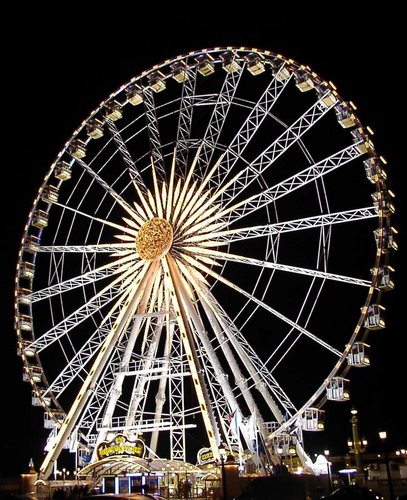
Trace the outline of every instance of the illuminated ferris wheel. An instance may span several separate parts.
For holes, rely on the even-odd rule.
[[[116,434],[143,439],[151,455],[192,462],[197,446],[208,449],[216,460],[221,441],[241,457],[250,455],[260,472],[287,455],[296,455],[305,467],[310,463],[304,448],[304,432],[324,429],[324,402],[349,400],[348,368],[369,366],[367,332],[384,327],[381,293],[393,287],[389,255],[397,246],[389,218],[394,210],[391,191],[386,188],[385,162],[374,150],[371,131],[360,124],[353,103],[342,101],[334,85],[295,61],[270,52],[244,48],[220,48],[189,53],[149,69],[114,92],[93,111],[68,140],[47,173],[29,215],[18,260],[15,307],[19,354],[24,364],[24,379],[32,384],[32,404],[44,407],[44,426],[50,430],[48,453],[40,471],[46,478],[63,447],[84,450],[96,460],[95,449]]]

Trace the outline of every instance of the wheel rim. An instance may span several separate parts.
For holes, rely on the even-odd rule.
[[[51,167],[34,203],[23,239],[17,271],[17,332],[27,380],[33,385],[33,398],[44,407],[50,426],[71,420],[65,438],[78,430],[87,451],[115,430],[147,435],[152,450],[185,460],[191,419],[200,418],[215,458],[220,440],[241,452],[247,448],[253,453],[252,433],[275,455],[275,437],[287,434],[302,448],[301,417],[308,408],[321,406],[329,383],[349,370],[346,360],[356,340],[365,340],[367,332],[364,327],[369,306],[379,303],[381,293],[376,290],[379,271],[387,262],[388,249],[380,232],[376,249],[371,231],[389,229],[389,208],[377,210],[372,204],[362,161],[377,158],[372,142],[348,104],[343,102],[335,89],[305,67],[272,53],[245,49],[216,49],[189,54],[152,68],[119,89],[98,107],[72,136]],[[342,307],[355,309],[340,333],[338,327],[328,336],[314,320],[340,296]],[[350,238],[367,251],[355,257],[355,270],[365,260],[363,280],[347,274],[344,239]],[[74,410],[73,402],[87,381],[95,393]],[[128,302],[134,306],[118,338],[108,336],[121,320]],[[110,353],[98,366],[99,377],[90,374],[97,355],[106,345]],[[337,124],[339,110],[351,122],[354,136]],[[349,182],[364,186],[363,196],[353,196],[344,189]],[[307,369],[305,350],[318,358],[316,370]],[[383,177],[373,178],[380,201],[385,188]],[[157,239],[152,228],[157,220],[168,236]],[[35,280],[22,272],[28,264],[35,267]],[[231,429],[231,416],[237,417],[239,431]],[[194,387],[199,406],[186,393]],[[307,377],[292,377],[292,365]],[[133,363],[133,376],[123,369]],[[150,247],[140,243],[142,231]],[[167,444],[159,444],[159,436],[166,435]],[[137,382],[131,391],[127,378]],[[134,290],[134,279],[142,289]],[[373,265],[373,279],[367,273]]]

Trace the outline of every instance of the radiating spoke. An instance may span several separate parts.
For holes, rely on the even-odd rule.
[[[368,287],[372,286],[370,281],[356,278],[317,270],[304,268],[260,260],[233,254],[199,248],[200,247],[191,247],[187,252],[192,256],[208,256],[216,260],[221,260],[243,264],[247,264],[263,268],[275,269],[281,271],[282,271],[336,281]]]
[[[108,129],[111,134],[114,141],[120,153],[122,158],[126,165],[130,176],[135,183],[144,191],[146,189],[144,181],[139,171],[136,166],[134,161],[114,121],[113,122],[110,118],[106,118],[106,122]]]
[[[251,379],[255,380],[256,386],[260,390],[264,391],[266,387],[273,393],[276,398],[282,405],[286,412],[289,414],[295,409],[292,403],[281,387],[270,373],[270,371],[260,359],[258,355],[250,345],[233,322],[202,280],[197,280],[194,276],[194,271],[186,265],[183,270],[188,280],[190,280],[199,296],[209,321],[214,328],[220,345],[233,369],[235,376],[237,386],[240,390],[243,397],[247,403],[249,408],[257,408],[251,394],[247,389],[247,380],[241,372],[239,365],[235,362],[233,353],[228,347],[230,343],[243,365],[249,370]],[[284,417],[274,402],[270,394],[263,394],[273,413],[278,421],[282,421]],[[226,333],[227,341],[223,338]]]
[[[136,256],[135,249],[135,244],[125,243],[120,244],[116,243],[117,244],[107,244],[85,245],[51,245],[39,246],[36,251],[40,253],[105,253],[109,254],[118,253],[128,250],[129,251],[133,251]]]
[[[67,205],[64,205],[60,203],[55,203],[55,205],[60,207],[65,210],[67,210],[91,220],[115,229],[127,234],[134,235],[137,233],[134,229],[115,223],[111,221],[94,216],[91,215],[77,209],[71,207]],[[137,220],[138,215],[133,210],[133,219]]]
[[[276,185],[264,190],[257,194],[251,196],[229,207],[219,211],[214,215],[191,227],[184,232],[186,236],[206,227],[210,227],[210,224],[220,220],[228,215],[230,220],[219,223],[222,227],[234,222],[248,215],[253,212],[262,208],[288,194],[308,184],[342,166],[356,158],[362,154],[356,145],[352,144],[344,149],[328,157],[281,182]],[[210,200],[212,204],[223,190],[220,190]]]
[[[208,234],[195,235],[184,239],[186,245],[193,243],[195,244],[199,243],[203,247],[210,247],[224,245],[238,241],[275,235],[279,235],[287,232],[304,230],[356,221],[362,221],[371,218],[377,218],[377,210],[374,206],[365,208],[357,209],[291,220],[277,223],[246,227],[235,229],[221,230],[216,233],[216,241],[208,241]]]
[[[58,294],[61,294],[92,283],[122,272],[128,269],[130,261],[134,260],[134,256],[130,255],[111,262],[105,265],[76,277],[58,282],[57,284],[41,289],[26,296],[31,300],[32,304],[37,301],[49,298]]]
[[[158,175],[161,180],[165,179],[165,174],[164,161],[162,153],[162,146],[158,124],[157,112],[154,100],[153,91],[148,87],[144,92],[145,117],[146,117],[151,149],[151,155],[157,170]]]
[[[210,184],[216,186],[220,185],[230,172],[237,161],[241,156],[260,126],[280,97],[291,78],[281,81],[273,77],[267,88],[259,99],[254,105],[238,132],[227,148],[224,158]]]
[[[325,104],[322,97],[313,105],[298,119],[290,126],[247,167],[241,172],[236,177],[227,189],[223,193],[226,205],[231,202],[236,195],[244,190],[264,172],[282,155],[321,119],[331,108],[334,102],[329,106]]]
[[[180,108],[178,120],[178,125],[176,142],[177,146],[176,158],[179,169],[180,175],[184,175],[187,166],[189,149],[188,144],[191,135],[193,112],[193,101],[196,85],[197,71],[196,66],[192,68],[188,67],[185,71],[185,79],[182,85],[182,93],[180,101]]]
[[[123,208],[129,215],[133,216],[134,210],[120,194],[118,193],[104,180],[87,164],[81,159],[77,158],[76,160],[89,175],[94,178],[103,189]]]
[[[211,163],[212,156],[219,139],[220,134],[225,123],[227,115],[238,87],[244,67],[240,67],[237,71],[227,73],[221,89],[218,96],[217,100],[206,130],[203,136],[203,146],[201,154],[203,163],[206,167],[205,171]]]
[[[59,323],[36,339],[32,345],[39,352],[45,349],[60,338],[66,335],[79,324],[86,320],[91,316],[102,309],[116,298],[121,293],[123,289],[131,283],[133,276],[133,269],[129,268],[126,272],[123,273],[89,300]]]
[[[196,266],[213,277],[217,280],[223,283],[237,292],[260,306],[264,309],[301,333],[337,356],[340,357],[342,353],[324,341],[302,327],[262,301],[258,299],[227,279],[212,270],[205,265],[198,262],[196,262]]]
[[[77,376],[83,375],[83,371],[89,362],[102,345],[104,340],[110,331],[112,322],[114,322],[117,317],[119,306],[124,303],[128,294],[130,293],[130,288],[124,290],[122,294],[118,298],[112,308],[105,314],[103,319],[96,330],[91,334],[89,338],[75,354],[51,384],[45,394],[50,392],[58,397],[69,385]]]
[[[141,299],[144,291],[144,287],[150,278],[154,279],[157,270],[157,266],[145,264],[138,277],[133,283],[130,297],[125,306],[121,311],[116,321],[99,352],[79,393],[67,416],[58,432],[54,449],[54,451],[60,452],[64,443],[76,424],[80,414],[91,394],[91,386],[94,387],[96,382],[108,363],[107,362],[111,356],[118,340],[122,336],[134,314]],[[42,471],[46,473],[49,471],[53,454],[48,454],[42,465]],[[152,271],[148,279],[146,277],[148,270]]]

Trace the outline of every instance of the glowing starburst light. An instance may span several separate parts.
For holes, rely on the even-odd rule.
[[[152,261],[157,260],[164,256],[171,247],[173,234],[171,225],[164,219],[156,217],[144,223],[137,235],[136,240],[136,248],[141,258],[147,261]]]

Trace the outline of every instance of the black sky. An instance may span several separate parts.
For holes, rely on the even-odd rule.
[[[13,293],[15,268],[20,241],[31,204],[49,166],[79,123],[109,94],[132,77],[165,59],[200,48],[220,46],[247,46],[269,49],[308,65],[323,77],[334,82],[343,98],[355,102],[361,122],[375,130],[374,142],[378,152],[388,160],[389,187],[397,194],[394,225],[399,231],[399,251],[392,262],[396,270],[396,290],[386,295],[384,304],[387,308],[388,328],[371,336],[373,366],[366,370],[352,372],[352,403],[336,406],[327,405],[327,431],[317,442],[339,453],[345,450],[347,437],[350,432],[349,411],[353,402],[359,409],[363,430],[373,447],[378,446],[376,434],[379,427],[388,429],[392,445],[407,448],[405,409],[407,372],[405,359],[407,346],[401,299],[405,266],[404,234],[405,194],[402,171],[405,167],[405,89],[402,14],[389,2],[378,10],[370,7],[355,15],[350,4],[340,10],[323,8],[314,10],[276,12],[271,6],[265,10],[249,5],[244,9],[196,8],[181,12],[158,13],[159,8],[139,7],[129,10],[121,5],[112,4],[109,11],[96,11],[89,17],[71,5],[69,11],[51,12],[31,7],[29,11],[15,12],[4,19],[12,28],[12,35],[2,34],[2,140],[1,144],[3,185],[2,207],[1,312],[2,368],[1,372],[2,422],[1,455],[8,453],[10,458],[0,474],[6,475],[21,471],[32,455],[38,467],[41,454],[38,443],[44,436],[41,410],[30,407],[30,386],[22,382],[22,365],[16,354],[16,338],[13,329]],[[352,259],[352,243],[346,258]]]

